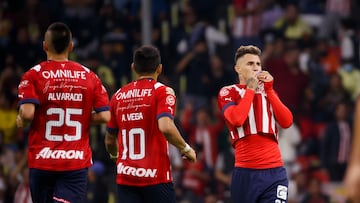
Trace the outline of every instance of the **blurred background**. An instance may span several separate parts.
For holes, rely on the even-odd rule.
[[[90,68],[99,75],[111,96],[117,89],[133,79],[130,67],[133,50],[144,43],[156,45],[161,53],[164,72],[159,80],[175,89],[178,97],[176,122],[184,137],[198,152],[198,162],[194,164],[183,162],[177,149],[169,148],[177,197],[180,203],[230,203],[229,187],[233,162],[233,151],[229,143],[227,131],[217,107],[217,93],[221,87],[237,82],[237,78],[233,68],[235,50],[241,45],[253,44],[261,48],[263,69],[268,70],[275,78],[274,87],[282,100],[294,113],[294,123],[290,128],[279,130],[279,143],[289,178],[289,203],[327,202],[340,203],[345,202],[342,181],[351,148],[354,102],[360,92],[360,29],[360,2],[353,0],[159,0],[144,1],[132,0],[0,0],[0,203],[18,203],[31,202],[28,184],[28,171],[26,164],[27,129],[17,129],[15,122],[17,111],[17,86],[23,73],[47,57],[42,50],[43,34],[51,22],[60,21],[68,24],[72,31],[75,48],[70,57]],[[91,142],[94,164],[89,170],[88,203],[116,203],[115,165],[109,158],[103,143],[105,126],[91,127]]]

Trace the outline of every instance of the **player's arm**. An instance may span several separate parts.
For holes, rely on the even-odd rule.
[[[111,118],[110,111],[103,111],[96,113],[97,112],[93,112],[91,116],[91,121],[93,124],[97,124],[106,123],[110,121],[110,116]]]
[[[255,94],[254,90],[250,89],[247,89],[244,95],[244,97],[238,100],[237,103],[233,102],[228,102],[230,103],[225,104],[222,110],[225,118],[232,126],[236,126],[238,127],[243,125],[246,120]]]
[[[18,127],[26,127],[30,124],[34,117],[35,111],[35,104],[31,103],[23,103],[25,104],[21,104],[19,108],[19,113],[16,120],[17,126]]]
[[[171,118],[167,116],[163,116],[158,119],[158,123],[159,129],[163,134],[168,141],[170,143],[180,150],[182,154],[192,162],[196,162],[196,154],[194,150],[188,145],[182,137],[174,122]]]
[[[116,162],[116,161],[118,157],[118,146],[117,137],[117,133],[113,132],[109,132],[109,130],[108,130],[105,135],[105,144],[106,150],[109,154],[111,159]]]
[[[354,122],[353,140],[352,141],[351,153],[350,158],[345,175],[344,183],[346,194],[350,201],[351,202],[355,203],[359,203],[360,201],[360,172],[359,174],[360,168],[360,124],[359,126],[360,120],[360,97],[358,97],[355,105]]]
[[[270,73],[266,71],[262,71],[262,72],[257,75],[259,76],[257,76],[259,80],[264,82],[264,89],[266,93],[273,110],[274,114],[275,117],[279,125],[283,128],[287,128],[291,126],[293,122],[293,116],[291,111],[282,102],[273,88],[273,82],[274,82],[273,78],[270,74]]]

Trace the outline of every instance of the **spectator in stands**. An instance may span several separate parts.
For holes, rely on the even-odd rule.
[[[351,123],[348,118],[349,103],[339,102],[341,103],[337,104],[334,113],[334,119],[328,124],[322,137],[321,144],[321,149],[320,154],[321,162],[328,172],[330,177],[330,181],[338,182],[342,181],[348,162],[351,145],[350,145],[352,137],[352,127]]]
[[[291,2],[286,4],[284,11],[284,16],[276,21],[274,27],[282,33],[285,38],[293,40],[307,40],[312,34],[312,29],[306,22],[302,20],[299,13],[299,9],[297,4],[293,2]]]
[[[300,48],[298,46],[295,41],[290,41],[286,46],[285,51],[282,56],[283,57],[275,58],[272,60],[268,60],[264,67],[268,71],[272,73],[275,78],[282,78],[274,84],[274,88],[277,92],[282,100],[293,112],[298,112],[300,103],[303,92],[308,83],[308,79],[306,75],[300,70],[298,61],[299,61]]]

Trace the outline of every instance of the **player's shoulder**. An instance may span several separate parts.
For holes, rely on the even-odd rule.
[[[233,85],[229,85],[222,87],[219,91],[218,95],[219,97],[223,97],[227,96],[236,90],[237,87],[234,83]]]
[[[175,97],[175,93],[174,89],[160,82],[156,82],[154,85],[155,92],[156,91],[166,92],[165,93],[165,94],[170,95],[174,95]]]
[[[72,67],[77,68],[81,70],[86,71],[88,73],[93,73],[93,71],[89,68],[82,64],[81,64],[78,62],[70,60],[69,63]]]

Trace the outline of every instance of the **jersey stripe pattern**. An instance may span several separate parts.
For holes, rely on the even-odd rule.
[[[278,133],[276,115],[280,115],[281,119],[281,126],[288,127],[292,122],[292,115],[288,108],[283,105],[280,100],[272,89],[266,92],[262,83],[255,91],[247,89],[245,85],[237,84],[223,87],[219,92],[218,97],[218,104],[225,118],[225,121],[228,128],[232,144],[235,149],[235,166],[239,167],[260,169],[267,168],[278,167],[283,165],[281,158],[280,150],[277,145]]]

